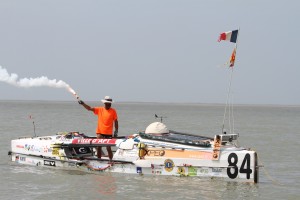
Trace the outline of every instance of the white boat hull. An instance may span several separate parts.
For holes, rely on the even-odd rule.
[[[215,177],[235,181],[251,182],[258,183],[258,169],[257,156],[255,151],[250,151],[243,148],[237,148],[233,146],[221,146],[218,151],[218,156],[214,159],[214,147],[202,147],[185,145],[145,139],[136,137],[131,139],[113,139],[104,141],[95,139],[82,139],[74,138],[68,139],[62,136],[49,136],[45,137],[27,138],[12,140],[12,149],[10,153],[12,161],[21,164],[54,168],[63,168],[87,171],[88,172],[109,172],[135,174],[156,175],[190,176],[205,177]],[[111,164],[106,157],[101,160],[96,158],[92,151],[89,152],[85,150],[85,145],[94,145],[98,142],[105,146],[106,145],[116,144],[117,148]],[[140,154],[142,149],[138,147],[139,142],[147,145],[147,150],[142,157]],[[69,153],[75,150],[83,155],[80,157],[72,157],[67,153],[70,149]],[[93,150],[93,147],[88,148]]]

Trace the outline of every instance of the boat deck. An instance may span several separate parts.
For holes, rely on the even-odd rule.
[[[200,136],[191,134],[178,132],[170,130],[170,132],[169,133],[159,134],[147,134],[143,132],[140,132],[139,134],[141,138],[146,139],[162,141],[167,142],[177,143],[187,145],[198,146],[205,147],[209,147],[211,146],[210,141],[213,141],[213,138],[204,136]]]

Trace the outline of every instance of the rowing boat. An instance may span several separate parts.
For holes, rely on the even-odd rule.
[[[237,181],[258,183],[258,167],[257,154],[255,151],[238,146],[238,134],[220,134],[210,137],[178,132],[166,129],[166,126],[160,122],[154,122],[147,127],[146,131],[142,131],[138,133],[124,137],[99,139],[75,132],[70,132],[58,133],[50,136],[17,138],[11,141],[11,150],[9,153],[12,161],[21,164],[40,166],[54,168],[63,168],[87,171],[90,172],[110,172],[136,174],[161,175],[188,176],[209,177]],[[111,146],[114,152],[112,161],[106,156],[99,159],[96,154],[95,148]],[[152,126],[165,128],[160,131],[147,131]]]

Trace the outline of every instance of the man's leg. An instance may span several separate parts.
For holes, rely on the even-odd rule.
[[[102,147],[97,147],[97,156],[100,160],[101,159],[102,151]],[[103,137],[99,134],[97,134],[97,139],[101,138]]]
[[[110,161],[112,161],[113,155],[110,145],[109,147],[108,145],[107,150]]]
[[[97,147],[97,156],[100,160],[101,159],[102,151],[102,147]]]

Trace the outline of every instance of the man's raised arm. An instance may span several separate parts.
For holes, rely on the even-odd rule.
[[[90,111],[94,111],[94,108],[93,108],[86,104],[81,100],[79,100],[78,103],[83,106],[86,110]]]

